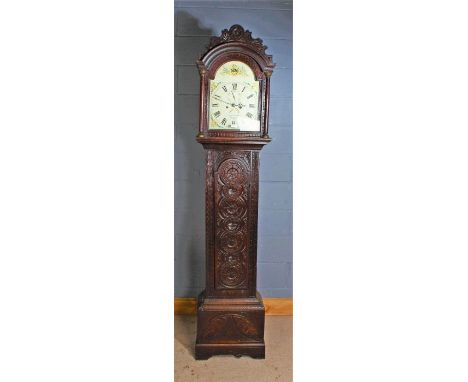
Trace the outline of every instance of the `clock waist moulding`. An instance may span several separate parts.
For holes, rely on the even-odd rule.
[[[196,140],[204,146],[206,157],[205,193],[206,245],[206,289],[199,295],[197,305],[197,335],[195,349],[195,359],[206,359],[214,355],[228,354],[237,356],[248,355],[255,358],[265,358],[264,328],[265,310],[261,297],[257,290],[257,236],[259,169],[259,153],[263,146],[271,141],[268,132],[270,77],[275,66],[270,55],[265,54],[266,47],[260,38],[252,38],[251,32],[237,24],[228,29],[223,30],[221,36],[212,38],[206,51],[197,62],[200,75],[200,108],[199,131]]]

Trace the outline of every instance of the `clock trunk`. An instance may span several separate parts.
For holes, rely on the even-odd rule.
[[[196,351],[196,358],[201,359],[217,354],[249,355],[253,357],[264,358],[265,354],[264,335],[264,320],[265,310],[260,295],[256,289],[257,230],[259,149],[251,149],[232,147],[224,145],[214,145],[206,149],[206,246],[207,250],[206,263],[206,289],[198,298],[198,317]]]

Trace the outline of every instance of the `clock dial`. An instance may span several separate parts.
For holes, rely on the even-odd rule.
[[[209,124],[209,129],[219,129],[249,131],[260,131],[259,103],[259,82],[255,80],[254,74],[250,67],[244,63],[239,61],[229,61],[222,65],[216,72],[215,79],[210,81]]]

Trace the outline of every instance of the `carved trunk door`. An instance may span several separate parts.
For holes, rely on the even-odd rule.
[[[207,160],[212,164],[207,166],[207,177],[208,181],[207,194],[207,221],[211,222],[213,230],[207,229],[207,243],[211,253],[212,261],[208,261],[207,272],[209,283],[212,287],[207,294],[218,297],[228,296],[245,297],[254,297],[256,293],[256,252],[257,230],[258,168],[258,152],[254,150],[237,151],[209,150]]]

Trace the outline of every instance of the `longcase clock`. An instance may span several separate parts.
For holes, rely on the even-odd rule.
[[[197,309],[197,334],[195,353],[196,359],[206,359],[214,355],[228,354],[237,356],[248,355],[255,358],[265,358],[264,334],[265,308],[256,287],[258,193],[259,189],[259,153],[263,146],[271,141],[268,130],[270,79],[274,66],[271,56],[265,53],[266,47],[260,38],[252,38],[251,32],[238,25],[233,25],[229,30],[224,29],[220,37],[212,37],[207,50],[197,62],[200,74],[200,117],[197,141],[203,145],[206,153],[206,207],[206,289],[199,295]]]

